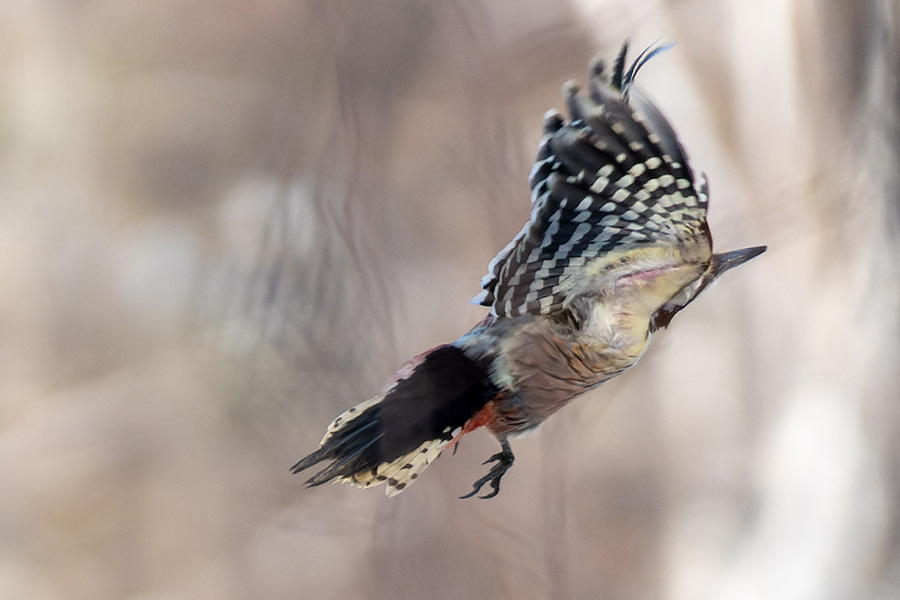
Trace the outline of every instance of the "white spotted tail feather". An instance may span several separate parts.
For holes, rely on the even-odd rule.
[[[389,463],[384,463],[372,470],[339,478],[333,481],[349,483],[363,488],[386,483],[385,494],[391,497],[400,493],[416,480],[424,469],[428,467],[441,453],[451,440],[440,440],[426,441],[418,448],[412,452],[402,456]]]
[[[601,60],[593,62],[587,99],[571,82],[564,89],[571,122],[552,110],[545,118],[544,134],[530,178],[532,189],[531,219],[517,236],[489,265],[489,273],[482,281],[483,292],[472,301],[490,307],[497,316],[513,317],[525,314],[545,315],[567,306],[567,302],[597,283],[595,277],[607,265],[621,260],[626,253],[643,248],[660,248],[681,253],[683,262],[708,263],[713,250],[706,220],[708,197],[705,179],[695,180],[682,145],[661,112],[632,86],[634,78],[644,62],[667,47],[645,50],[626,71],[624,46],[610,74]]]

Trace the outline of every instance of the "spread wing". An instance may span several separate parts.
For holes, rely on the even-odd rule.
[[[588,267],[607,257],[639,247],[660,246],[683,248],[693,256],[711,256],[711,240],[706,222],[707,190],[704,178],[696,182],[676,134],[657,108],[631,86],[639,67],[665,47],[646,50],[625,70],[626,45],[617,57],[611,74],[599,60],[592,65],[587,99],[570,83],[564,88],[571,122],[552,110],[545,118],[544,134],[531,176],[532,208],[529,222],[489,265],[489,273],[482,281],[483,292],[472,301],[490,307],[496,315],[510,317],[526,314],[546,314],[560,308],[591,284],[585,273]]]

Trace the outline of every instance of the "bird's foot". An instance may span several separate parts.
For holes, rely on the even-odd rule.
[[[478,497],[484,499],[492,498],[498,494],[500,481],[503,476],[514,463],[514,456],[508,443],[506,440],[501,440],[501,452],[493,455],[482,464],[496,463],[486,475],[478,480],[473,485],[473,490],[467,494],[459,497],[462,499],[473,497],[478,493],[485,484],[489,483],[492,490],[486,494]]]

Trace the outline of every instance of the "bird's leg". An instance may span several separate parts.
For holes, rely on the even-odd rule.
[[[477,494],[486,483],[490,483],[492,490],[479,498],[485,499],[492,498],[498,494],[500,481],[502,477],[514,463],[514,456],[509,444],[506,439],[500,439],[501,452],[493,455],[482,464],[487,464],[493,462],[498,463],[492,467],[488,474],[476,481],[473,486],[473,490],[467,494],[460,497],[462,499],[470,498]]]

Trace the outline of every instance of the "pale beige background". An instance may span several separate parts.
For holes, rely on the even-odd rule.
[[[900,160],[900,14],[891,0],[634,1],[392,0],[279,0],[214,2],[12,1],[0,4],[0,597],[20,599],[671,599],[886,599],[900,596]],[[562,106],[558,89],[569,77],[582,81],[594,53],[613,57],[625,37],[641,48],[659,37],[678,45],[646,66],[639,83],[670,117],[712,188],[711,225],[719,250],[768,243],[770,252],[728,276],[660,333],[639,367],[568,407],[536,433],[513,442],[518,461],[494,501],[460,500],[497,446],[487,434],[474,434],[396,500],[341,485],[306,491],[287,468],[316,444],[332,416],[371,395],[406,357],[461,334],[485,312],[469,304],[488,262],[528,218],[527,178],[545,109]]]

